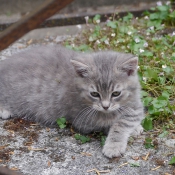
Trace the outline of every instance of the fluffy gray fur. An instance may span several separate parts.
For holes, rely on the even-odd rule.
[[[45,125],[54,125],[59,117],[65,117],[78,132],[85,134],[95,131],[107,131],[108,135],[102,152],[109,158],[119,156],[125,152],[128,138],[134,130],[140,132],[142,129],[140,123],[144,116],[143,111],[143,107],[140,98],[140,86],[137,74],[137,68],[138,58],[130,54],[119,53],[112,51],[102,51],[94,53],[80,53],[58,46],[41,46],[21,52],[15,55],[11,58],[0,62],[0,114],[1,118],[5,119],[16,116],[21,117],[41,123]]]

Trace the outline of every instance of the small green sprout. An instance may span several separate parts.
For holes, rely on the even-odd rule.
[[[104,146],[106,140],[106,136],[102,135],[101,136],[101,143],[100,141],[101,146]]]
[[[146,149],[153,148],[154,148],[154,146],[152,142],[152,139],[150,138],[145,138],[145,143],[144,144]]]
[[[140,167],[140,166],[139,162],[132,162],[134,163],[129,163],[130,167]]]
[[[82,144],[83,144],[90,141],[90,138],[87,136],[86,136],[79,134],[75,134],[74,136],[76,140],[80,140]]]
[[[169,165],[175,165],[175,156],[173,156],[169,162]]]
[[[64,117],[60,117],[62,118],[58,118],[57,121],[56,121],[60,129],[62,129],[66,127],[66,118]]]

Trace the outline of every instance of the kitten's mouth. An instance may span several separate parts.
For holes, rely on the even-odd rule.
[[[108,109],[102,109],[101,112],[106,113],[111,113],[112,111]]]

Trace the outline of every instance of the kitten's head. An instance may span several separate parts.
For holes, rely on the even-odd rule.
[[[134,99],[133,97],[135,94],[137,89],[139,89],[139,84],[138,80],[137,73],[138,58],[130,54],[126,54],[115,52],[109,51],[104,52],[99,52],[91,54],[85,54],[83,59],[81,57],[71,61],[74,67],[76,72],[81,80],[77,82],[81,90],[80,94],[82,98],[87,104],[97,111],[100,111],[104,113],[109,113],[118,110],[122,106],[126,105],[129,101],[134,103]]]

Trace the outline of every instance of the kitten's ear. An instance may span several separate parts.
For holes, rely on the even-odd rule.
[[[87,77],[88,76],[89,68],[87,65],[75,60],[70,60],[70,61],[74,67],[78,75],[80,75],[82,77]]]
[[[138,61],[138,57],[133,57],[123,63],[122,64],[120,69],[124,72],[126,72],[128,76],[134,75],[137,71]]]

